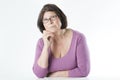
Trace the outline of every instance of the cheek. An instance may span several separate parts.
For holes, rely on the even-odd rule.
[[[61,28],[62,24],[60,20],[59,20],[56,22],[59,28],[60,26]]]
[[[60,27],[63,25],[61,24],[63,23],[59,22]]]
[[[48,28],[46,27],[48,26],[44,25],[45,30]]]

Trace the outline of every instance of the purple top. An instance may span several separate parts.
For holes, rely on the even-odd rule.
[[[37,61],[41,53],[42,49],[44,45],[42,38],[39,39],[37,45],[36,49],[35,60],[33,66],[33,71],[36,76],[40,78],[46,77],[49,72],[54,72],[64,70],[68,70],[68,76],[71,77],[84,77],[88,75],[90,70],[90,67],[89,54],[85,38],[85,36],[81,33],[77,31],[73,30],[72,29],[73,33],[72,39],[71,43],[70,48],[65,56],[61,58],[56,58],[52,55],[51,54],[50,50],[49,53],[49,64],[48,68],[44,68],[40,67],[37,63]]]

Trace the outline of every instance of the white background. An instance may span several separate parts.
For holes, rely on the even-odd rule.
[[[91,80],[96,77],[119,77],[120,71],[120,34],[120,1],[118,0],[0,0],[0,79],[6,80],[10,79],[11,80],[22,80],[26,79],[33,80],[37,77],[32,73],[32,67],[34,59],[37,40],[41,37],[41,34],[38,29],[36,24],[37,22],[38,15],[41,9],[45,3],[54,3],[60,7],[66,15],[68,20],[68,27],[81,32],[86,36],[89,49],[90,53],[91,67],[91,71],[88,77]]]

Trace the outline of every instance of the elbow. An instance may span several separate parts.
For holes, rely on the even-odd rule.
[[[33,72],[37,78],[42,78],[46,77],[46,75],[41,73],[35,69],[33,67]]]
[[[35,71],[34,74],[35,74],[37,78],[44,78],[46,76],[39,74],[38,75]]]
[[[79,68],[81,73],[83,77],[87,77],[89,75],[90,71],[90,61],[88,59],[88,63],[87,63],[82,66],[80,67],[82,68]]]
[[[74,69],[69,71],[69,77],[87,77],[89,75],[90,69],[88,68],[83,67],[83,68],[78,67]]]
[[[88,76],[90,71],[86,70],[83,72],[82,71],[81,77],[87,77]]]
[[[88,67],[84,68],[81,72],[81,77],[87,77],[89,75],[90,71],[90,67]]]

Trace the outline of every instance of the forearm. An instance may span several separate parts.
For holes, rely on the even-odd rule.
[[[42,78],[42,77],[45,77],[47,74],[48,73],[48,57],[49,55],[48,55],[49,52],[48,51],[46,48],[43,48],[42,51],[38,51],[38,52],[36,52],[37,55],[36,55],[37,57],[35,58],[35,61],[33,66],[33,72],[36,74],[37,77]],[[40,53],[41,55],[40,56],[38,55]],[[38,56],[39,56],[39,57]],[[37,58],[38,57],[38,58]]]
[[[89,67],[87,68],[88,67],[84,67],[84,69],[77,67],[71,70],[64,71],[60,71],[54,72],[49,74],[48,77],[86,77],[89,73]]]
[[[87,68],[85,67],[83,68],[77,67],[71,70],[69,70],[69,77],[84,77],[88,76],[90,70],[88,66]]]
[[[48,66],[48,59],[49,55],[48,52],[48,48],[46,47],[44,47],[41,53],[41,55],[38,60],[37,63],[40,67],[45,68],[49,67]]]
[[[59,71],[51,73],[47,76],[50,77],[68,77],[68,71]]]
[[[35,75],[39,78],[41,78],[46,77],[49,71],[48,70],[48,60],[50,51],[49,46],[45,45],[43,42],[42,38],[38,40],[36,48],[35,57],[34,63],[33,66],[33,71]]]

